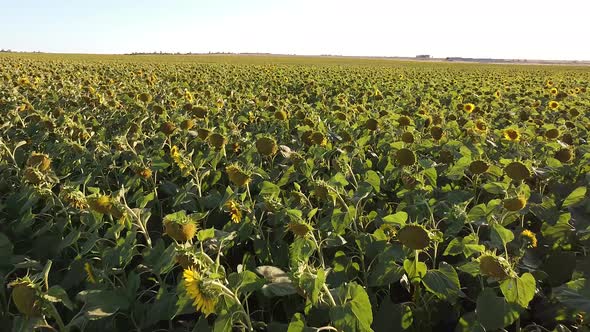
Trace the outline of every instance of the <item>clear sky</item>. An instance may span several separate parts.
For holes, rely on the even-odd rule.
[[[0,0],[0,48],[22,51],[64,52],[73,53],[120,53],[162,51],[169,52],[262,52],[294,54],[321,54],[387,56],[414,56],[418,54],[429,54],[436,57],[448,56],[580,60],[590,60],[590,0],[498,0],[490,1],[468,0],[360,0],[356,1],[338,0],[147,0],[140,1],[118,0],[83,1],[76,0]]]

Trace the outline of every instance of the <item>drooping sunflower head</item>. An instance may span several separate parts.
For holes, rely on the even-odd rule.
[[[530,177],[531,173],[529,169],[526,165],[521,162],[517,161],[514,161],[509,164],[504,168],[504,172],[512,179],[515,181],[521,181]]]
[[[477,174],[482,174],[486,172],[489,169],[490,165],[486,162],[482,160],[475,160],[471,162],[469,166],[469,170],[472,174],[476,175]]]
[[[545,138],[552,140],[552,139],[556,139],[560,135],[560,131],[556,128],[554,128],[546,130],[544,134]]]
[[[91,197],[87,198],[88,204],[91,209],[96,212],[103,214],[109,214],[113,206],[113,203],[111,197],[107,195],[99,195],[101,196]]]
[[[28,167],[33,167],[38,169],[38,170],[43,172],[48,170],[49,169],[51,165],[51,161],[50,157],[46,154],[33,152],[29,157],[26,163]]]
[[[152,101],[153,97],[148,93],[143,92],[145,93],[140,93],[137,97],[137,99],[141,101],[141,102],[148,103]]]
[[[420,250],[426,248],[430,243],[430,234],[423,226],[415,224],[409,224],[400,229],[397,235],[398,240],[405,246],[411,249],[416,250]]]
[[[318,181],[315,185],[314,191],[314,195],[319,199],[324,201],[328,200],[330,191],[330,187],[329,186],[326,182],[322,181]]]
[[[186,242],[192,239],[195,235],[197,231],[197,224],[195,220],[191,216],[186,215],[186,211],[182,210],[181,211],[174,213],[166,215],[163,219],[163,223],[165,230],[165,234],[179,242]]]
[[[278,146],[274,138],[264,136],[259,138],[258,138],[255,144],[257,149],[258,153],[264,156],[272,156],[276,154],[278,150]]]
[[[527,248],[536,248],[538,244],[538,242],[535,233],[527,229],[525,229],[520,233],[521,239],[521,240]]]
[[[369,119],[367,119],[366,123],[365,121],[365,126],[368,130],[373,131],[377,130],[379,125],[379,124],[378,120],[371,118]]]
[[[504,129],[503,134],[505,139],[506,139],[509,141],[519,141],[521,136],[519,130],[518,130],[514,128],[506,128],[508,129]]]
[[[300,237],[304,237],[310,232],[314,229],[313,228],[312,226],[305,222],[299,221],[291,221],[286,226],[288,230],[292,232],[295,236]]]
[[[213,133],[208,136],[208,141],[211,146],[218,150],[223,148],[227,143],[227,138],[223,135],[219,133]]]
[[[27,276],[19,278],[8,284],[12,289],[12,295],[11,293],[12,300],[20,313],[29,317],[36,317],[41,316],[42,312],[42,299],[41,299],[39,286],[35,283]]]
[[[312,132],[310,138],[312,143],[321,146],[325,146],[327,143],[327,139],[325,135],[321,132],[317,131],[313,131],[315,132]]]
[[[180,126],[182,130],[189,130],[193,128],[195,124],[193,120],[191,119],[186,119],[181,122]]]
[[[194,115],[198,118],[202,119],[206,118],[208,114],[208,110],[206,107],[202,106],[193,106],[191,110]]]
[[[563,148],[554,153],[556,154],[553,156],[558,160],[563,163],[567,163],[571,161],[573,159],[574,155],[573,150],[572,150],[568,148]]]
[[[434,140],[438,140],[437,141],[441,139],[443,135],[443,129],[439,126],[434,126],[430,128],[430,133]]]
[[[137,170],[137,173],[141,178],[148,179],[152,176],[152,172],[150,168],[148,167],[142,167]]]
[[[166,135],[166,136],[170,136],[176,129],[176,125],[173,123],[168,121],[163,123],[162,123],[160,127],[160,131]]]
[[[466,113],[470,114],[471,113],[475,110],[475,105],[471,103],[467,103],[463,105],[463,109]]]
[[[409,143],[407,144],[413,143],[415,139],[414,138],[414,134],[413,136],[412,132],[407,131],[402,134],[401,138],[404,143]]]
[[[276,119],[280,121],[284,121],[288,119],[288,115],[286,111],[282,110],[276,110],[274,114],[275,119]]]
[[[498,256],[492,252],[487,252],[482,254],[478,259],[480,271],[482,275],[500,280],[506,279],[513,274],[512,269],[508,261],[504,257]]]
[[[404,127],[410,126],[412,124],[412,120],[407,116],[405,115],[403,115],[399,117],[397,121],[398,121],[399,126]]]
[[[503,200],[503,205],[506,210],[511,211],[519,211],[523,209],[526,205],[527,201],[526,197],[520,195],[516,197],[507,198]]]
[[[206,281],[209,281],[199,272],[191,267],[183,271],[183,282],[187,294],[193,301],[193,305],[197,311],[201,312],[207,316],[211,314],[215,313],[215,308],[218,302],[220,294],[220,290],[213,284]]]
[[[76,188],[68,186],[64,186],[59,195],[61,199],[65,202],[70,206],[80,210],[88,207],[88,203],[86,198],[83,193]]]
[[[397,151],[395,156],[398,163],[403,166],[410,166],[415,164],[416,162],[416,157],[415,153],[411,150],[407,148],[402,148]]]
[[[251,179],[249,174],[240,166],[237,164],[233,164],[226,167],[226,172],[228,176],[228,177],[233,184],[239,187],[241,187],[249,183]]]
[[[208,138],[211,132],[209,129],[204,128],[200,128],[198,129],[197,130],[197,134],[200,139],[205,140]]]
[[[226,202],[224,206],[227,212],[230,216],[230,218],[233,223],[240,223],[242,219],[242,211],[240,205],[234,200],[230,200]]]

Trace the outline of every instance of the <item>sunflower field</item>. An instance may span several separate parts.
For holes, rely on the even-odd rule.
[[[6,55],[0,55],[0,331],[311,331],[590,331],[590,67],[488,65],[271,57]]]

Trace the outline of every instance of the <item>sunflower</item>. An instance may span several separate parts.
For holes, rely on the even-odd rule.
[[[512,179],[515,181],[520,181],[529,178],[531,175],[530,171],[527,166],[523,164],[524,163],[518,161],[514,161],[509,164],[504,168],[504,172]]]
[[[468,103],[463,105],[463,110],[467,113],[469,114],[473,112],[475,108],[475,105],[471,103]]]
[[[527,229],[525,229],[520,234],[523,241],[529,249],[530,248],[536,248],[538,243],[535,233]]]
[[[410,166],[416,163],[416,156],[413,151],[407,148],[402,148],[396,152],[396,160],[400,165],[405,166]]]
[[[416,250],[420,250],[425,248],[429,245],[430,241],[430,237],[428,232],[423,226],[411,224],[412,225],[407,225],[400,229],[397,235],[400,242],[405,246],[411,249]]]
[[[572,150],[567,148],[563,148],[561,149],[555,153],[554,157],[558,160],[563,163],[567,163],[567,162],[571,161],[574,156],[574,154]]]
[[[544,136],[548,139],[556,139],[560,134],[559,130],[555,128],[553,128],[546,131],[545,130]]]
[[[368,129],[372,131],[374,131],[378,129],[378,121],[375,119],[371,118],[366,121],[365,126]]]
[[[523,196],[517,196],[519,197],[508,198],[503,200],[503,205],[506,210],[511,211],[519,211],[523,209],[526,205],[527,201],[525,197]]]
[[[399,118],[398,119],[398,124],[403,127],[405,127],[411,125],[412,122],[411,119],[407,116],[404,115]]]
[[[215,312],[215,308],[219,298],[219,292],[213,284],[207,284],[201,273],[190,267],[184,270],[183,275],[183,281],[187,294],[193,301],[193,305],[197,311],[200,311],[207,316]]]
[[[226,172],[228,176],[228,177],[232,183],[239,187],[241,187],[247,184],[251,181],[250,175],[246,172],[237,164],[233,164],[226,167]]]
[[[469,168],[468,166],[469,170],[472,174],[482,174],[486,172],[489,169],[490,165],[484,161],[482,160],[475,160],[470,163]]]
[[[233,200],[229,200],[224,205],[230,215],[232,222],[236,223],[240,223],[240,222],[242,218],[242,213],[237,202]]]
[[[480,119],[475,122],[474,127],[476,132],[483,133],[487,132],[488,128],[487,123],[483,120]]]
[[[197,223],[194,219],[187,215],[185,211],[181,209],[181,211],[171,214],[165,216],[162,221],[165,229],[165,234],[179,242],[186,242],[192,239],[196,234],[198,228]]]
[[[287,229],[292,232],[295,236],[302,237],[303,237],[313,230],[313,228],[308,224],[304,222],[291,221],[287,226]]]
[[[497,98],[501,98],[501,93],[498,89],[496,92],[495,90],[494,96]]]
[[[519,141],[521,136],[519,131],[516,129],[512,128],[508,128],[503,131],[504,138],[510,141]]]
[[[432,128],[431,126],[430,133],[434,140],[439,140],[442,138],[443,134],[444,133],[442,128],[439,126],[433,126]]]
[[[86,273],[87,277],[87,281],[93,284],[94,284],[98,281],[96,281],[96,277],[93,270],[93,269],[89,262],[85,262],[84,265],[84,269]]]
[[[277,142],[273,138],[269,137],[260,137],[255,143],[256,148],[258,153],[264,156],[272,156],[276,154],[278,150]]]
[[[491,277],[497,279],[504,279],[508,277],[512,274],[512,270],[510,265],[508,261],[504,258],[493,253],[485,253],[478,258],[480,270],[481,274],[485,276]]]
[[[40,294],[39,286],[32,281],[27,275],[26,277],[20,278],[10,283],[9,286],[12,287],[12,292],[11,296],[14,303],[20,313],[30,317],[37,317],[42,315],[42,304]]]
[[[401,137],[402,141],[409,144],[414,142],[414,135],[410,132],[404,132]]]
[[[550,94],[553,95],[557,95],[558,93],[558,92],[557,88],[554,88],[550,89]]]
[[[549,102],[548,105],[550,108],[555,110],[556,109],[559,107],[559,103],[556,101],[553,100]]]

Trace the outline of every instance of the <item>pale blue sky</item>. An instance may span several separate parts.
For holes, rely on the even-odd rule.
[[[510,58],[590,60],[590,26],[587,16],[590,11],[590,0],[499,0],[489,1],[467,0],[424,0],[420,1],[374,0],[351,1],[345,0],[290,0],[286,1],[254,0],[249,1],[227,0],[158,0],[136,1],[112,0],[90,1],[58,0],[0,0],[0,48],[27,51],[98,53],[123,53],[145,51],[190,52],[263,52],[298,54],[324,54],[390,56],[413,56],[417,54],[430,54],[437,57],[453,56]]]

